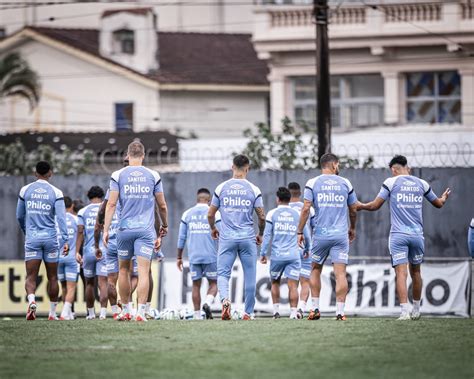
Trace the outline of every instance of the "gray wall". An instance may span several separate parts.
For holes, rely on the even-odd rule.
[[[454,191],[445,209],[437,210],[425,201],[424,210],[426,250],[426,257],[467,257],[467,227],[474,214],[474,168],[414,169],[413,174],[421,177],[430,182],[435,192],[440,195],[448,185]],[[164,173],[162,176],[169,209],[170,234],[164,241],[164,251],[167,257],[174,257],[180,216],[183,211],[194,204],[196,190],[201,187],[207,187],[212,191],[219,183],[229,178],[230,172],[204,172],[202,173]],[[0,205],[2,222],[0,224],[0,259],[23,259],[23,237],[15,219],[15,211],[18,192],[21,186],[34,179],[19,177],[0,177]],[[388,205],[384,205],[380,211],[374,213],[362,212],[358,214],[357,238],[351,248],[351,256],[388,257],[387,242],[390,225]],[[286,184],[290,181],[297,181],[303,186],[308,179],[318,174],[316,170],[311,171],[273,171],[251,172],[249,179],[261,188],[266,210],[275,207],[274,193],[277,187]],[[376,196],[384,179],[390,175],[389,170],[379,169],[368,170],[345,170],[340,174],[351,180],[360,200],[367,201]],[[106,187],[108,183],[108,176],[81,175],[73,177],[53,177],[51,182],[62,190],[68,197],[85,199],[85,194],[90,185],[100,185]]]

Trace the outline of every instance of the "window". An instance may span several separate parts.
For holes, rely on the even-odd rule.
[[[0,27],[0,40],[6,37],[6,29],[2,27]]]
[[[135,44],[134,31],[126,29],[121,29],[113,32],[113,49],[114,53],[120,53],[133,55],[135,51]]]
[[[129,130],[129,131],[133,130],[133,122],[134,110],[133,103],[115,103],[115,123],[116,131],[124,131]]]
[[[452,71],[446,72],[428,72],[410,73],[406,75],[407,115],[407,121],[410,123],[461,123],[461,85],[459,73]]]
[[[330,85],[331,101],[331,114],[332,126],[335,128],[347,129],[355,127],[361,127],[374,126],[383,124],[384,91],[383,86],[383,78],[379,75],[366,74],[368,75],[336,76],[332,76]],[[304,122],[312,128],[316,128],[315,80],[315,77],[298,77],[293,79],[294,93],[294,117],[297,122]]]

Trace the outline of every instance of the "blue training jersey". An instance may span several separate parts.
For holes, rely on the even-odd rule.
[[[113,172],[110,183],[110,191],[115,191],[119,192],[120,213],[119,229],[122,230],[126,229],[154,231],[155,217],[155,194],[164,192],[160,176],[157,172],[143,166],[129,166]]]
[[[245,179],[230,179],[220,184],[216,189],[213,196],[211,204],[219,209],[221,214],[220,239],[225,240],[236,240],[251,239],[255,237],[253,214],[254,209],[263,207],[263,202],[260,189]]]
[[[25,234],[26,241],[37,241],[53,239],[57,239],[56,220],[59,226],[59,239],[62,245],[68,242],[68,234],[66,224],[66,215],[63,192],[48,182],[40,179],[21,188],[17,205],[16,216],[21,228]]]
[[[269,211],[266,217],[266,224],[262,246],[260,254],[263,256],[267,255],[270,244],[271,246],[271,259],[274,261],[287,261],[301,259],[300,250],[297,241],[297,229],[300,218],[300,213],[288,205],[279,205],[278,207]],[[310,240],[309,228],[305,227],[304,232],[307,247]]]
[[[65,257],[60,249],[59,260],[61,262],[75,262],[76,260],[75,256],[76,250],[76,245],[78,225],[78,217],[68,212],[66,214],[66,222],[68,234],[68,238],[69,252]]]
[[[182,248],[187,247],[187,251],[190,263],[195,264],[209,264],[217,261],[217,241],[213,240],[210,233],[210,229],[207,216],[209,208],[207,204],[200,203],[187,210],[183,213],[180,223],[178,242],[177,248]],[[216,218],[216,225],[220,220],[220,215],[217,211]]]
[[[306,184],[304,194],[304,199],[312,202],[315,210],[315,215],[313,231],[313,236],[321,238],[337,238],[348,235],[348,206],[352,205],[358,201],[352,185],[348,179],[335,175],[323,174],[309,180]]]
[[[422,209],[423,197],[432,203],[437,197],[427,182],[414,176],[406,175],[402,175],[389,178],[384,182],[377,197],[390,201],[391,225],[391,233],[397,233],[423,235],[423,226]]]
[[[94,231],[98,212],[100,208],[100,203],[92,203],[82,208],[78,213],[78,225],[84,226],[84,232],[83,255],[91,254],[89,255],[95,254],[94,241]]]

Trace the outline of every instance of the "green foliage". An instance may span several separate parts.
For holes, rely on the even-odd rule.
[[[20,96],[28,101],[31,109],[34,109],[39,103],[41,95],[41,85],[37,74],[29,66],[28,62],[21,57],[19,53],[10,53],[0,60],[0,98],[12,96]]]
[[[75,175],[88,172],[89,165],[93,162],[94,154],[91,150],[77,151],[73,151],[67,148],[59,152],[55,150],[49,145],[39,145],[37,149],[30,152],[26,152],[24,145],[18,141],[8,145],[0,145],[0,174],[7,175],[30,175],[34,173],[36,163],[41,160],[45,160],[51,163],[54,173],[62,175]]]
[[[317,139],[315,134],[310,132],[309,127],[305,124],[294,125],[289,118],[285,118],[282,122],[282,134],[273,134],[269,125],[262,123],[257,124],[256,129],[246,129],[244,132],[244,137],[248,138],[248,143],[242,153],[248,156],[251,162],[252,168],[257,169],[269,168],[286,170],[303,169],[313,169],[318,167],[317,144]],[[341,168],[369,168],[373,166],[373,158],[371,157],[362,161],[357,158],[353,158],[346,156],[339,156]]]

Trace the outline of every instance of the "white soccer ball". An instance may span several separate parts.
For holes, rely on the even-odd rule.
[[[176,311],[171,309],[164,309],[161,313],[161,319],[166,320],[172,320],[179,319],[179,317]]]
[[[234,310],[232,313],[232,320],[241,320],[243,317],[243,312],[239,310]]]
[[[159,320],[161,319],[161,315],[159,311],[157,309],[154,308],[150,309],[149,314],[149,315],[153,317],[154,320]]]
[[[186,308],[179,310],[179,319],[182,320],[189,320],[193,319],[194,315],[194,312]]]

